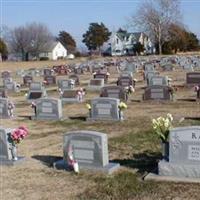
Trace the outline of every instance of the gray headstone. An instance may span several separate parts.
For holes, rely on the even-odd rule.
[[[119,86],[106,86],[102,88],[100,95],[100,97],[106,97],[115,98],[119,99],[123,101],[127,101],[128,100],[128,96],[126,91],[123,87]]]
[[[188,86],[192,86],[200,84],[200,72],[188,72],[186,75],[186,83]]]
[[[90,120],[104,120],[108,121],[110,120],[117,121],[122,120],[123,116],[122,115],[124,114],[119,112],[119,108],[120,100],[115,98],[111,98],[104,97],[100,98],[96,98],[92,100],[91,101],[91,115],[89,119]]]
[[[168,77],[164,76],[152,76],[148,83],[148,86],[160,85],[161,86],[168,86],[169,85],[168,82]]]
[[[184,127],[172,129],[170,132],[169,147],[169,162],[164,161],[160,161],[159,164],[159,173],[160,175],[184,177],[196,178],[200,178],[200,126],[192,126],[190,127]]]
[[[29,75],[27,75],[23,77],[23,84],[27,86],[28,86],[32,83],[30,82],[33,82],[33,77]]]
[[[36,114],[35,118],[37,119],[46,120],[58,120],[62,118],[63,117],[62,112],[62,103],[60,99],[48,98],[42,98],[37,100],[36,101]]]
[[[171,89],[170,87],[166,86],[162,86],[154,85],[156,86],[152,86],[145,88],[145,90],[143,98],[145,100],[172,100],[172,96],[170,91]]]
[[[28,94],[27,96],[27,100],[35,100],[37,99],[46,97],[47,95],[45,88],[41,85],[43,84],[39,82],[32,82],[30,85]]]
[[[76,103],[80,102],[77,94],[77,90],[64,90],[62,96],[61,94],[61,99],[63,103]]]
[[[9,99],[5,98],[0,98],[0,119],[4,118],[2,119],[10,118],[11,117],[8,109],[9,103]]]
[[[78,163],[80,169],[84,169],[98,171],[110,174],[119,168],[119,164],[115,163],[109,163],[108,152],[108,144],[107,135],[103,133],[91,131],[72,131],[74,132],[69,132],[64,135],[63,153],[64,155],[63,160],[56,163],[54,165],[57,169],[61,163],[63,168],[67,168],[68,166],[68,149],[72,149],[74,158]]]
[[[61,79],[57,81],[58,85],[58,88],[62,90],[62,91],[72,89],[74,88],[74,85],[72,79],[67,80],[69,79]]]
[[[102,90],[101,89],[104,85],[104,79],[91,79],[89,84],[88,87],[89,90],[95,90],[93,91],[97,90],[96,91]]]
[[[44,78],[45,84],[48,85],[52,85],[56,84],[56,77],[52,75],[45,75]]]

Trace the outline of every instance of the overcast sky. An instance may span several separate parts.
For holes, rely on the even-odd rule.
[[[116,30],[120,27],[124,27],[127,23],[127,18],[136,13],[136,11],[142,0],[0,0],[0,5],[1,7],[0,12],[0,17],[1,24],[3,24],[10,28],[32,22],[40,22],[46,24],[54,35],[57,35],[60,30],[64,30],[70,33],[74,37],[78,44],[78,46],[84,46],[81,43],[82,38],[82,34],[88,29],[89,23],[94,22],[103,22],[111,31]],[[181,9],[183,16],[183,21],[186,26],[200,38],[200,0],[181,0]]]

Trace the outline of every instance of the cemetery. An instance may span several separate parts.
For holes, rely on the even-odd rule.
[[[143,57],[97,58],[92,59],[85,58],[63,61],[24,62],[2,63],[1,67],[0,92],[0,156],[1,190],[3,194],[3,199],[92,199],[165,199],[166,195],[170,199],[199,199],[200,177],[200,106],[199,102],[200,96],[200,87],[199,70],[194,64],[193,71],[183,68],[188,59],[200,60],[199,56],[188,57],[184,56],[168,57],[152,56],[141,56]],[[7,78],[21,85],[19,93],[4,87],[4,82]],[[162,126],[162,131],[158,132],[158,126]],[[109,77],[104,75],[109,71]],[[193,101],[188,101],[184,99],[193,99]],[[173,63],[173,70],[170,68]],[[80,68],[80,73],[76,70]]]

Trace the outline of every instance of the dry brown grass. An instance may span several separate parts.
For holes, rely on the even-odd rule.
[[[11,120],[0,120],[0,125],[6,127],[16,127],[23,124],[29,128],[30,134],[18,148],[19,154],[26,157],[26,161],[22,164],[12,167],[0,167],[1,182],[0,187],[0,200],[6,200],[12,199],[17,200],[27,199],[36,200],[89,199],[177,199],[200,199],[199,194],[199,185],[197,184],[147,183],[139,180],[156,162],[160,155],[160,147],[158,139],[151,132],[151,119],[169,112],[174,115],[176,126],[189,125],[196,123],[192,121],[187,121],[180,125],[178,121],[185,116],[195,117],[200,116],[200,105],[196,102],[183,101],[165,102],[161,103],[157,102],[139,102],[142,98],[142,87],[146,84],[142,81],[139,81],[136,88],[136,92],[132,94],[128,103],[128,108],[125,112],[126,121],[118,123],[102,122],[87,122],[80,120],[66,120],[62,122],[42,121],[32,121],[22,116],[30,116],[32,111],[23,94],[9,94],[10,98],[16,103],[15,119]],[[123,169],[118,173],[110,177],[94,174],[87,172],[82,172],[78,176],[65,171],[58,171],[49,166],[55,157],[62,157],[62,137],[65,132],[78,129],[101,131],[107,133],[109,138],[109,151],[110,159],[117,160],[123,165]],[[1,63],[0,70],[15,70],[21,68],[27,68],[49,66],[62,63],[62,62],[49,62]],[[64,115],[74,117],[87,116],[87,110],[84,103],[80,104],[69,104],[64,106]],[[185,77],[185,72],[181,71],[166,73],[161,72],[161,74],[167,74],[172,77],[176,85],[180,85],[184,83]],[[193,90],[188,88],[181,88],[176,92],[176,97],[180,99],[185,98],[195,98],[195,94]],[[86,85],[91,75],[88,74],[80,76],[82,85]],[[86,102],[92,98],[98,96],[98,93],[92,93],[88,92],[86,96]],[[58,97],[58,92],[52,90],[53,88],[49,88],[49,96]],[[114,82],[118,75],[116,73],[111,75],[109,82]],[[136,79],[142,80],[142,76],[138,73]],[[22,81],[18,77],[17,81]]]

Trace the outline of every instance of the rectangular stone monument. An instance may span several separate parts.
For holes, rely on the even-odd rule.
[[[36,112],[35,119],[46,120],[59,120],[63,117],[62,110],[62,103],[60,99],[50,98],[42,98],[40,99],[39,99],[35,102],[36,106]]]
[[[118,78],[117,85],[123,87],[125,87],[134,86],[132,87],[136,86],[134,84],[133,78],[129,75],[125,75],[127,76],[124,75],[122,76],[121,76]]]
[[[43,83],[37,82],[33,82],[30,84],[29,91],[27,96],[27,100],[35,100],[37,99],[46,97],[47,95],[46,91],[42,84]]]
[[[115,98],[102,97],[100,98],[96,98],[91,100],[91,108],[90,115],[88,119],[88,120],[93,121],[97,120],[108,121],[118,121],[123,120],[123,114],[119,109],[120,100]]]
[[[9,100],[6,98],[0,98],[0,119],[7,119],[11,117],[8,109],[9,104]]]
[[[29,75],[27,75],[23,77],[23,83],[25,86],[29,86],[31,83],[32,81],[33,83],[33,77]]]
[[[8,71],[3,71],[1,74],[2,79],[12,78],[11,77],[11,73]]]
[[[18,163],[24,159],[21,157],[16,157],[19,159],[15,160],[14,159],[13,150],[14,150],[16,149],[13,149],[17,147],[13,146],[12,141],[10,137],[11,133],[14,130],[12,129],[6,129],[2,127],[0,127],[0,165],[14,165]]]
[[[77,91],[78,90],[64,90],[62,96],[61,94],[61,99],[63,103],[79,103],[80,102],[78,98]]]
[[[94,79],[104,79],[104,83],[107,83],[108,81],[108,75],[105,73],[97,73],[94,75]]]
[[[186,178],[200,178],[200,126],[192,126],[190,127],[184,127],[172,129],[170,132],[169,143],[169,162],[163,160],[159,162],[158,167],[159,175],[164,176],[168,176]]]
[[[168,77],[164,76],[152,76],[148,83],[148,86],[160,85],[161,86],[168,86],[169,85],[168,82]]]
[[[80,170],[88,170],[97,171],[105,173],[110,174],[119,169],[120,165],[117,163],[111,163],[109,162],[108,153],[108,142],[107,135],[103,133],[92,131],[71,131],[73,132],[69,132],[64,135],[63,154],[63,160],[54,163],[54,167],[58,169],[69,169],[70,167],[68,163],[68,153],[69,149],[71,149],[73,154],[74,159],[77,161],[79,166]]]
[[[154,71],[155,69],[154,64],[148,64],[150,63],[144,65],[144,71],[147,71],[145,72],[150,71]]]
[[[0,98],[7,98],[7,90],[6,92],[5,88],[0,88]]]
[[[104,79],[91,79],[89,84],[88,87],[89,90],[98,91],[100,91],[103,86],[104,88]]]
[[[154,85],[156,86],[152,86],[145,88],[145,91],[143,96],[143,100],[172,100],[172,96],[170,91],[170,87],[166,86],[162,86]]]
[[[46,85],[55,85],[56,83],[56,77],[52,75],[48,75],[44,76],[44,81]]]
[[[43,76],[51,76],[53,74],[53,70],[51,69],[46,68],[44,69],[43,70]]]
[[[186,82],[187,86],[192,86],[199,85],[200,83],[200,72],[188,72],[186,75]]]
[[[119,99],[123,101],[127,101],[128,99],[128,95],[126,91],[123,87],[119,86],[106,86],[102,88],[100,95],[100,97],[106,97],[115,98]]]
[[[65,79],[61,79],[57,81],[58,87],[59,89],[63,91],[66,90],[73,89],[74,87],[73,81],[69,79],[70,80]]]

